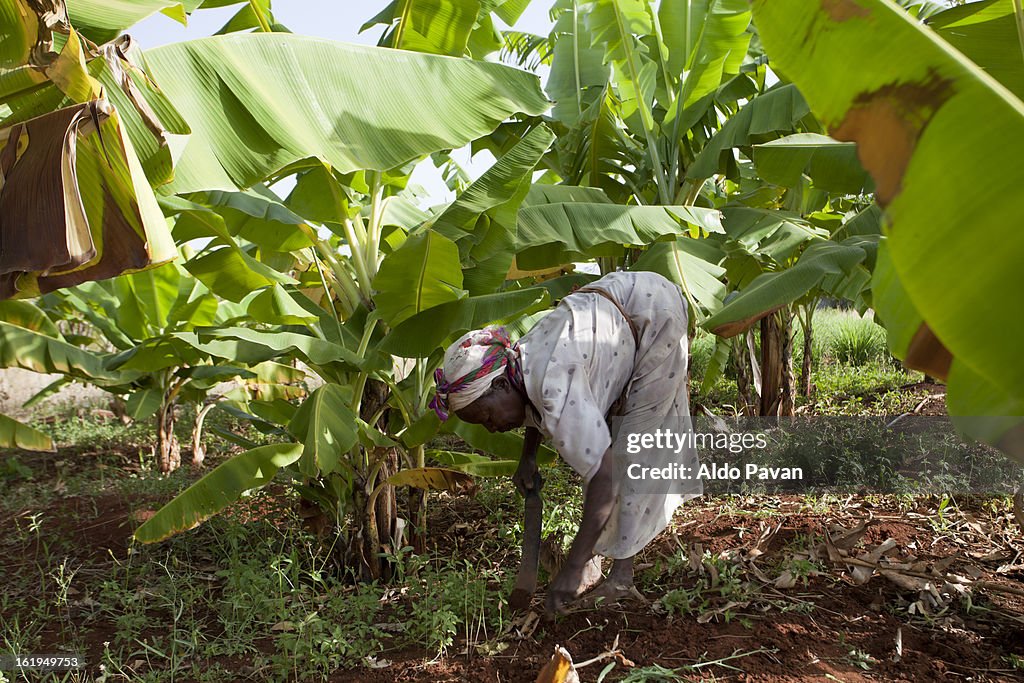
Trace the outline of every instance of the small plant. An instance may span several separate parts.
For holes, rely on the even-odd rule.
[[[933,529],[937,532],[945,532],[949,530],[951,526],[951,522],[948,511],[953,501],[949,495],[944,494],[937,508],[935,516],[928,519]]]
[[[7,457],[3,463],[0,463],[0,482],[23,480],[33,478],[33,473],[31,469],[23,464],[16,456],[11,455]]]
[[[680,614],[684,615],[697,614],[701,613],[708,606],[708,601],[704,598],[700,587],[696,587],[689,589],[675,589],[670,591],[663,596],[661,600],[661,604],[669,614]]]
[[[849,651],[846,658],[847,662],[865,671],[870,670],[873,665],[877,664],[877,660],[869,654],[858,648],[854,648]]]
[[[702,558],[700,567],[696,572],[696,582],[691,588],[670,590],[661,598],[661,604],[669,614],[702,614],[720,604],[739,603],[749,602],[754,596],[750,583],[746,581],[741,567],[722,556],[714,556],[706,551]],[[678,571],[686,561],[684,552],[680,551],[667,563],[672,571]],[[722,618],[728,623],[736,615],[730,608],[721,612]]]
[[[412,603],[409,624],[409,637],[440,657],[444,655],[462,625],[468,643],[479,632],[487,633],[489,629],[497,629],[501,613],[488,612],[487,608],[491,599],[486,576],[479,573],[470,563],[458,564],[450,560],[437,566],[429,565],[422,570],[419,585],[410,587],[409,596]]]
[[[809,584],[810,578],[823,572],[823,568],[821,564],[808,558],[798,557],[792,557],[789,562],[784,565],[783,569],[790,572],[794,578],[806,588]]]

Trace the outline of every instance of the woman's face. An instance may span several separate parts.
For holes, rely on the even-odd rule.
[[[493,381],[490,389],[470,404],[457,411],[456,415],[463,421],[482,425],[491,432],[504,432],[522,426],[525,420],[525,402],[520,394],[512,387],[507,378],[499,377]]]

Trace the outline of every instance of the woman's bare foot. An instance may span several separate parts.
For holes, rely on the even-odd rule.
[[[633,579],[633,557],[619,560],[615,560],[609,575],[590,591],[578,598],[576,597],[583,590],[577,584],[575,591],[566,591],[564,586],[556,579],[549,590],[546,605],[547,616],[561,615],[571,612],[575,608],[586,608],[595,606],[599,602],[609,603],[624,600],[634,600],[644,603],[649,602],[635,586]]]

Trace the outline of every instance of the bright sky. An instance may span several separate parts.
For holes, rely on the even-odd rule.
[[[389,4],[389,0],[354,1],[350,0],[275,0],[271,6],[275,19],[296,34],[316,36],[339,41],[375,45],[385,27],[379,25],[359,35],[359,27]],[[156,14],[131,28],[129,32],[142,49],[211,35],[221,28],[243,5],[239,4],[228,7],[195,11],[190,18],[187,27],[162,14]],[[435,205],[454,199],[431,162],[428,160],[418,165],[411,181],[424,187],[429,198],[426,204]],[[534,0],[513,28],[520,31],[544,35],[549,34],[552,24],[547,13],[555,0]],[[466,149],[457,151],[453,155],[474,179],[492,164],[495,158],[484,150],[471,159]],[[286,188],[274,187],[279,193],[286,192]]]

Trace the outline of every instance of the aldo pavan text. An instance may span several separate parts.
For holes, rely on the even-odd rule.
[[[626,470],[627,477],[636,480],[710,480],[803,480],[802,467],[763,467],[753,463],[746,463],[742,467],[724,463],[706,463],[696,467],[689,467],[674,463],[661,467],[649,467],[636,463],[631,463]]]

